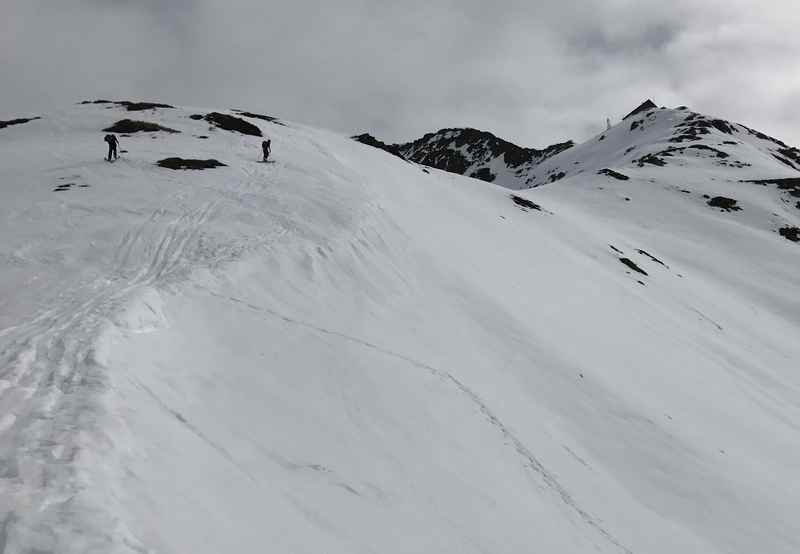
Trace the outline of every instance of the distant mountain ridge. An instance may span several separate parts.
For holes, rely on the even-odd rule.
[[[359,142],[381,149],[391,154],[416,163],[502,185],[511,188],[525,188],[531,169],[543,161],[574,146],[573,140],[551,145],[543,149],[522,147],[498,137],[489,132],[471,128],[448,128],[427,134],[420,138],[406,143],[396,144],[388,144],[367,133],[351,137]]]
[[[660,168],[716,170],[720,167],[728,180],[735,181],[764,178],[794,177],[800,169],[800,149],[788,145],[780,140],[743,125],[695,112],[684,106],[673,109],[658,107],[648,100],[628,115],[620,123],[565,152],[541,161],[526,180],[529,186],[536,187],[569,177],[612,169],[633,175],[642,167]]]
[[[387,144],[367,133],[352,138],[365,144],[381,149],[406,160],[449,172],[483,180],[516,190],[537,187],[585,172],[613,174],[612,168],[628,170],[627,167],[678,165],[701,158],[700,163],[740,170],[753,166],[753,155],[765,168],[775,165],[769,176],[773,177],[787,169],[800,171],[800,151],[777,139],[743,125],[693,112],[684,106],[674,109],[659,107],[648,98],[629,113],[617,124],[579,145],[571,141],[554,144],[543,149],[525,148],[498,137],[488,132],[470,128],[450,128],[427,134],[416,140],[400,144]],[[760,173],[747,178],[765,178]]]

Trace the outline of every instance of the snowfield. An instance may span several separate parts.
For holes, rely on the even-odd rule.
[[[800,224],[800,190],[742,181],[800,177],[800,172],[771,155],[772,142],[738,130],[727,159],[699,148],[673,152],[662,166],[635,161],[678,145],[667,140],[690,111],[660,110],[639,115],[644,131],[625,120],[604,135],[555,155],[531,170],[541,187],[521,192],[417,165],[336,134],[292,123],[244,117],[272,140],[274,163],[260,163],[260,140],[188,117],[208,110],[177,108],[131,112],[115,104],[87,104],[0,130],[0,553],[477,553],[796,554],[800,548],[800,246],[777,232]],[[121,137],[122,158],[107,164],[102,129],[124,118],[158,123],[181,133],[147,132]],[[154,165],[166,157],[216,159],[228,166],[204,170],[170,170]],[[695,143],[719,148],[730,137],[714,128]],[[737,211],[707,204],[716,195],[736,199]],[[596,173],[608,167],[629,179]]]

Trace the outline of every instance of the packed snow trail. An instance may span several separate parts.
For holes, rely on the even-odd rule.
[[[793,477],[800,462],[798,248],[769,227],[796,217],[777,190],[738,182],[769,169],[760,150],[745,175],[687,158],[690,168],[617,168],[632,176],[625,182],[594,174],[578,174],[524,195],[545,211],[519,207],[501,187],[420,167],[326,131],[250,118],[272,139],[274,164],[260,164],[260,140],[210,126],[187,109],[160,109],[135,115],[182,133],[146,133],[121,138],[122,160],[105,164],[101,129],[131,114],[114,105],[84,105],[0,132],[2,243],[0,247],[0,552],[316,552],[796,552],[800,546],[800,486]],[[172,171],[153,164],[170,156],[219,160],[228,166],[204,171]],[[706,205],[701,194],[735,191],[742,213],[719,213]],[[589,146],[580,145],[547,161],[556,164]],[[623,256],[647,271],[643,277],[619,262]],[[622,130],[608,134],[621,148]]]

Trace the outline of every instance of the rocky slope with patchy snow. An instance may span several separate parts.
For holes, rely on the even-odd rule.
[[[499,138],[490,133],[470,128],[451,128],[429,133],[418,139],[407,143],[397,144],[387,144],[368,134],[363,134],[352,137],[357,141],[386,151],[404,159],[430,167],[482,180],[510,188],[525,188],[533,182],[530,176],[532,168],[546,159],[572,147],[574,143],[570,141],[554,144],[543,149],[525,148]]]
[[[659,108],[648,99],[624,117],[622,123],[592,138],[575,149],[572,141],[554,144],[541,150],[521,147],[486,132],[467,128],[444,129],[407,143],[387,144],[368,134],[353,136],[355,140],[416,163],[494,183],[512,189],[524,189],[554,182],[566,176],[591,171],[608,171],[610,167],[633,165],[664,166],[667,158],[708,157],[718,166],[736,168],[753,167],[751,158],[754,153],[759,160],[756,171],[786,174],[785,167],[800,172],[800,150],[765,134],[742,125],[692,112],[685,107],[675,109]],[[775,160],[784,166],[774,169]]]
[[[575,148],[543,161],[532,172],[531,186],[539,186],[565,177],[599,171],[608,168],[635,171],[639,168],[648,167],[649,171],[657,175],[661,167],[677,167],[718,172],[718,178],[730,181],[786,177],[800,177],[800,150],[746,126],[703,115],[683,107],[676,109],[652,108],[630,115],[621,123],[589,140]]]
[[[251,112],[191,109],[155,103],[86,103],[35,119],[8,117],[0,139],[0,551],[11,553],[397,552],[730,553],[795,554],[800,548],[800,372],[800,245],[792,241],[800,221],[795,150],[747,128],[681,110],[644,110],[601,135],[525,168],[532,190],[518,191],[418,165],[339,135]],[[120,160],[104,162],[103,129],[128,119]],[[260,163],[260,134],[272,139],[274,163]]]

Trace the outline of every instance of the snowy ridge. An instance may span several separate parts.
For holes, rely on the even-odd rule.
[[[565,177],[609,168],[632,171],[635,175],[638,168],[649,166],[649,173],[658,174],[658,167],[675,165],[705,172],[714,171],[719,177],[734,180],[786,177],[800,177],[800,150],[771,137],[742,125],[702,115],[684,108],[675,109],[653,108],[634,114],[615,126],[576,147],[545,160],[531,172],[531,187],[553,182]]]
[[[685,107],[675,109],[659,108],[648,99],[624,117],[622,122],[574,148],[572,141],[550,145],[542,150],[521,147],[486,132],[468,128],[444,129],[405,144],[387,144],[368,134],[353,136],[355,140],[416,163],[494,183],[512,189],[526,189],[557,181],[567,176],[628,166],[664,166],[669,158],[674,158],[673,163],[685,163],[697,158],[711,158],[714,165],[736,169],[754,168],[740,175],[762,176],[766,173],[793,176],[800,170],[800,150],[746,126],[692,112]],[[700,166],[710,165],[703,161]]]
[[[336,134],[250,112],[200,109],[141,103],[88,103],[0,129],[0,529],[0,552],[118,553],[289,552],[413,552],[794,553],[799,550],[800,366],[800,248],[784,230],[800,226],[794,150],[755,131],[681,110],[644,111],[597,137],[530,166],[537,188],[520,192],[412,163]],[[104,162],[103,129],[126,117],[180,132],[144,131],[121,137],[122,159]],[[274,163],[259,163],[261,138],[234,130],[251,128],[211,112],[241,118],[272,140]],[[218,161],[226,165],[204,170],[170,170],[156,163],[171,158]],[[649,155],[665,164],[640,162]]]

